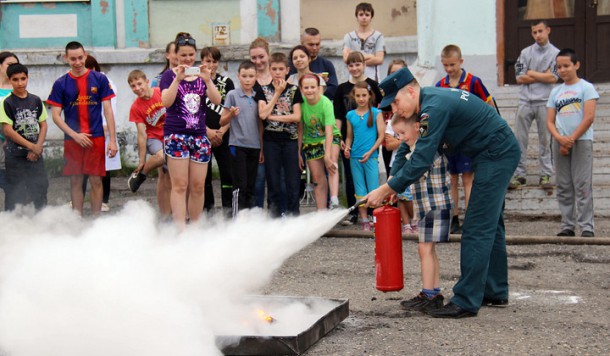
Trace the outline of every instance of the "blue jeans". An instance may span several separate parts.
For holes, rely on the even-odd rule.
[[[284,213],[291,215],[299,215],[300,211],[300,179],[301,173],[298,162],[298,145],[297,141],[270,141],[264,141],[265,171],[268,190],[268,197],[270,204],[270,210],[273,216],[277,217]]]

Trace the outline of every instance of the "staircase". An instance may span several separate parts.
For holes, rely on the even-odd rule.
[[[598,101],[594,126],[594,141],[593,190],[596,217],[605,217],[610,216],[610,179],[610,83],[594,85],[600,96]],[[554,190],[550,195],[538,186],[540,170],[538,160],[538,137],[535,123],[533,123],[530,132],[527,153],[528,157],[527,166],[527,186],[508,192],[506,196],[506,213],[512,215],[541,216],[559,216],[559,211]],[[518,86],[507,86],[505,87],[489,87],[490,92],[495,98],[502,116],[514,130],[518,101]]]

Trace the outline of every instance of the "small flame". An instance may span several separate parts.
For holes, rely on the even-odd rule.
[[[259,309],[258,311],[257,309],[257,314],[258,314],[260,318],[267,322],[271,324],[271,323],[275,322],[275,319],[264,311]]]

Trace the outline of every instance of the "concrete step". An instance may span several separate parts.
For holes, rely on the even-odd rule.
[[[596,217],[610,217],[610,83],[595,84],[600,97],[597,104],[595,127],[593,183],[594,187],[595,213]],[[537,185],[539,179],[538,148],[538,140],[536,126],[532,125],[529,136],[527,155],[528,185],[516,190],[508,191],[506,197],[506,213],[512,215],[541,216],[560,216],[555,190],[549,195]],[[489,91],[495,98],[502,116],[514,130],[515,120],[518,104],[519,86],[514,85],[501,87],[488,87]],[[464,207],[462,201],[460,206]],[[554,182],[554,175],[551,180]]]
[[[495,93],[490,93],[494,98],[498,107],[503,108],[501,107],[508,108],[517,108],[519,100],[518,95],[508,95],[508,96],[493,94]],[[610,105],[610,98],[608,95],[610,92],[606,93],[599,93],[600,97],[597,101],[597,107],[602,107]]]
[[[496,96],[506,97],[510,97],[512,96],[517,97],[519,93],[520,89],[520,85],[508,85],[500,86],[488,85],[487,87],[488,91]],[[598,83],[594,85],[596,91],[600,94],[600,98],[604,94],[610,93],[610,83]]]
[[[505,210],[507,214],[516,215],[539,216],[560,216],[555,190],[549,196],[546,191],[536,186],[526,186],[515,190],[509,190],[506,195],[506,201]],[[593,193],[595,210],[595,217],[610,217],[610,185],[594,185]]]
[[[606,105],[608,106],[602,107],[597,107],[596,109],[595,124],[608,124],[608,118],[610,118],[610,104]],[[511,107],[499,106],[500,113],[502,117],[510,124],[508,125],[513,125],[516,118],[517,107]]]

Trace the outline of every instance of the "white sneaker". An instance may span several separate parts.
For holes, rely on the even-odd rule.
[[[110,210],[110,208],[108,204],[104,203],[102,203],[101,208],[101,212],[109,212]]]
[[[411,224],[411,229],[413,233],[418,233],[418,225],[416,224],[412,225]]]

